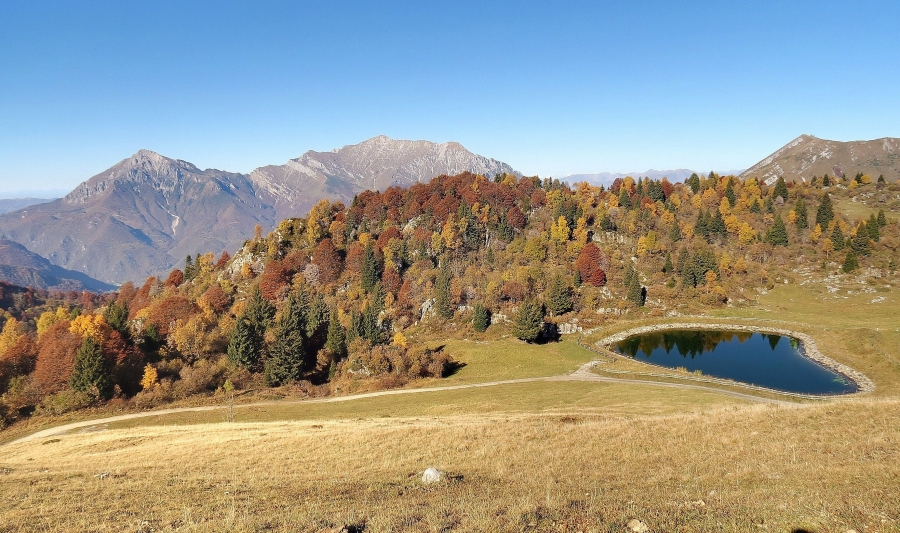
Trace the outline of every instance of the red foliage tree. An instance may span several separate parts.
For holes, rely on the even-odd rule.
[[[531,194],[530,201],[532,207],[535,208],[543,207],[546,203],[546,193],[541,189],[537,189]]]
[[[518,230],[522,230],[526,224],[526,219],[524,215],[518,207],[514,206],[507,211],[507,223],[512,227]]]
[[[281,261],[276,260],[272,260],[265,265],[265,269],[260,279],[259,287],[264,298],[274,303],[283,292],[282,289],[290,284],[290,278]]]
[[[179,269],[173,269],[167,278],[164,284],[164,287],[174,287],[176,288],[181,285],[184,281],[184,273]]]
[[[343,263],[339,252],[332,242],[330,238],[324,238],[317,246],[313,254],[312,262],[319,267],[319,282],[325,285],[332,283],[338,279],[343,269]]]
[[[402,235],[396,227],[392,226],[382,232],[378,239],[376,244],[379,249],[383,250],[387,245],[391,239],[402,239]]]
[[[514,281],[508,281],[501,288],[500,295],[501,293],[501,298],[508,300],[514,303],[521,301],[525,298],[526,292],[525,288],[521,283]]]
[[[8,389],[9,381],[13,378],[29,374],[34,371],[38,350],[37,346],[33,339],[29,334],[21,337],[18,341],[5,352],[0,359],[0,394],[2,394]]]
[[[304,271],[303,270],[309,261],[307,256],[303,252],[297,251],[291,251],[282,261],[283,266],[290,276],[291,275]]]
[[[156,328],[159,334],[164,336],[169,334],[172,326],[177,320],[181,320],[185,322],[194,314],[199,311],[197,307],[190,299],[183,296],[170,296],[156,302],[152,305],[148,314],[148,319]]]
[[[384,287],[388,292],[396,294],[400,289],[402,282],[402,278],[395,268],[389,267],[384,269],[382,276],[382,283]]]
[[[204,293],[203,297],[210,306],[215,312],[220,314],[229,309],[232,303],[232,298],[222,290],[221,286],[217,283],[213,283]]]
[[[132,301],[136,297],[137,290],[132,282],[128,281],[120,286],[117,297],[117,301],[120,305],[123,304],[130,306]]]
[[[348,271],[355,274],[359,274],[362,269],[362,262],[365,251],[364,247],[359,242],[355,241],[348,248],[346,260],[346,267]]]
[[[215,266],[216,269],[221,269],[225,267],[231,258],[230,254],[226,251],[223,251],[220,256]]]
[[[82,337],[69,331],[69,322],[64,320],[52,325],[41,337],[38,347],[38,353],[33,375],[34,383],[46,394],[51,394],[64,388],[70,377],[74,366],[75,353],[82,343]]]
[[[125,340],[118,331],[113,330],[102,344],[101,348],[109,366],[114,384],[118,385],[122,392],[130,396],[136,394],[140,389],[139,383],[142,376],[145,362],[143,354],[139,349]]]
[[[152,276],[147,278],[144,284],[136,293],[130,304],[130,314],[129,318],[134,318],[139,311],[147,307],[151,303],[150,292],[152,288],[157,282],[156,278]]]
[[[602,251],[593,243],[589,241],[582,249],[574,264],[575,268],[579,273],[583,282],[591,284],[598,287],[605,285],[606,281],[606,275],[601,265],[605,262],[605,257]]]

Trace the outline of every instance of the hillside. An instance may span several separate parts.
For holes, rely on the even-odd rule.
[[[185,257],[200,252],[234,250],[253,235],[256,224],[269,231],[283,218],[305,215],[314,204],[323,198],[348,202],[368,187],[383,190],[392,185],[404,185],[429,180],[436,175],[469,171],[490,175],[513,171],[508,165],[470,153],[457,143],[436,144],[424,141],[399,141],[380,136],[360,144],[325,153],[309,152],[285,165],[263,167],[245,175],[212,169],[201,170],[189,162],[172,159],[144,149],[83,183],[64,198],[0,216],[0,237],[18,242],[57,265],[84,273],[115,285],[129,280],[138,282],[183,263]]]
[[[893,181],[900,179],[900,138],[885,138],[866,141],[856,141],[844,142],[821,139],[808,135],[801,135],[745,171],[741,174],[742,178],[755,177],[769,185],[773,185],[779,176],[788,181],[810,182],[815,175],[820,179],[826,174],[832,176],[853,178],[858,174],[867,174],[874,180],[883,175],[886,180]]]
[[[115,287],[92,278],[80,272],[65,269],[52,264],[47,260],[28,250],[23,246],[10,240],[0,239],[0,280],[23,287],[57,291],[80,291],[85,290],[99,292],[113,290]]]

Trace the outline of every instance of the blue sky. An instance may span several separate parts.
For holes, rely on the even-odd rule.
[[[900,135],[900,2],[446,2],[52,2],[8,0],[0,3],[0,194],[23,189],[68,189],[144,147],[206,167],[245,172],[266,164],[279,164],[310,149],[328,150],[384,133],[395,138],[458,141],[474,152],[506,161],[525,173],[547,175],[656,168],[730,169],[747,167],[803,132],[840,141]]]

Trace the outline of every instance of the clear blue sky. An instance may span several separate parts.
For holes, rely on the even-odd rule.
[[[0,190],[69,188],[144,147],[206,167],[245,172],[265,164],[279,164],[310,149],[328,150],[384,133],[395,138],[458,141],[474,152],[506,161],[525,173],[545,175],[658,168],[729,169],[747,167],[803,132],[843,141],[900,135],[900,4],[896,2],[759,1],[745,2],[258,2],[52,2],[7,0],[0,2]]]

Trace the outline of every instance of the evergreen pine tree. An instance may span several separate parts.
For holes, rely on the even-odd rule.
[[[581,274],[579,270],[575,268],[573,279],[573,283],[576,288],[582,287],[581,286],[583,282]]]
[[[762,210],[760,205],[758,199],[754,197],[753,202],[750,206],[750,211],[753,213],[761,213]]]
[[[692,173],[686,182],[689,186],[694,194],[698,194],[700,187],[700,181],[699,177],[696,173]]]
[[[773,190],[772,198],[781,197],[785,202],[788,198],[788,190],[784,179],[780,176],[777,181]]]
[[[680,241],[682,237],[681,230],[677,222],[678,221],[674,221],[670,229],[669,233],[669,237],[673,244]]]
[[[333,310],[330,315],[325,346],[335,357],[340,358],[346,356],[346,335],[343,327],[339,321],[337,311]]]
[[[227,356],[229,361],[234,364],[245,368],[252,369],[257,366],[259,359],[259,350],[253,328],[247,319],[242,316],[237,321],[231,335],[227,349]]]
[[[106,400],[113,396],[113,386],[106,360],[103,354],[99,343],[89,336],[84,339],[76,352],[72,374],[69,383],[73,390],[94,395],[99,399]]]
[[[184,273],[183,271],[185,281],[190,281],[195,277],[195,273],[193,260],[191,256],[187,254],[185,261]]]
[[[540,337],[543,327],[543,319],[544,315],[543,306],[538,302],[529,298],[521,304],[513,324],[513,333],[516,337],[529,343],[537,341]]]
[[[802,198],[798,198],[796,205],[794,210],[797,216],[795,224],[798,229],[804,229],[808,228],[808,212],[805,204]]]
[[[129,311],[127,303],[120,304],[114,301],[107,308],[104,316],[105,316],[107,324],[122,335],[125,340],[129,339],[131,334],[128,324],[128,319]]]
[[[823,176],[823,180],[822,183],[823,187],[827,187],[831,185],[831,181],[828,174],[827,173]]]
[[[736,195],[733,188],[732,180],[733,179],[729,178],[724,193],[724,197],[728,200],[729,204],[732,209],[736,204],[736,199],[737,201]]]
[[[446,319],[452,319],[454,314],[450,299],[450,294],[451,276],[445,262],[442,262],[441,268],[435,283],[435,310],[438,315]]]
[[[842,266],[842,270],[845,274],[853,271],[857,269],[859,265],[857,255],[852,249],[848,251]]]
[[[879,227],[880,228],[884,228],[887,224],[887,222],[885,214],[883,209],[880,209],[877,216],[877,223]]]
[[[635,273],[631,277],[627,287],[627,300],[631,303],[639,307],[644,305],[644,290],[639,280],[639,276]]]
[[[570,311],[573,306],[572,293],[571,289],[563,280],[561,276],[555,275],[547,291],[546,303],[549,310],[553,315],[560,315]]]
[[[380,278],[378,263],[373,246],[370,242],[366,245],[362,262],[361,285],[364,291],[371,292],[374,288],[376,283]]]
[[[380,344],[383,340],[383,331],[381,327],[378,323],[378,317],[380,312],[376,309],[375,305],[370,304],[364,309],[361,317],[362,337],[369,341],[374,345]]]
[[[473,319],[473,329],[477,332],[484,332],[490,326],[490,313],[480,302],[475,304]]]
[[[788,246],[788,237],[785,225],[780,215],[777,215],[775,220],[766,237],[766,241],[773,246]]]
[[[619,205],[624,208],[628,209],[632,208],[632,204],[630,196],[625,188],[623,187],[620,192],[619,199]]]
[[[856,234],[852,238],[850,242],[850,246],[857,256],[866,256],[871,253],[870,236],[866,223],[862,222],[857,228]]]
[[[713,235],[718,235],[722,237],[727,236],[727,227],[724,222],[721,212],[716,208],[715,214],[709,224],[709,233]]]
[[[314,358],[308,357],[304,345],[304,334],[306,330],[306,316],[299,297],[294,294],[290,294],[274,327],[274,338],[268,349],[268,355],[265,365],[265,372],[264,376],[267,386],[278,386],[293,380],[299,380],[303,371],[310,370],[315,363]]]
[[[816,224],[820,225],[822,228],[826,228],[834,217],[833,208],[829,193],[825,193],[817,210],[816,217]]]
[[[871,214],[866,226],[870,237],[872,241],[876,242],[876,243],[880,241],[880,227],[875,213]]]
[[[831,240],[835,251],[839,251],[844,249],[845,245],[845,239],[840,229],[839,224],[835,224],[830,240]]]

